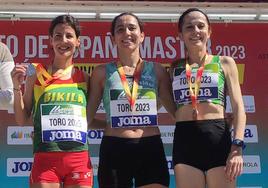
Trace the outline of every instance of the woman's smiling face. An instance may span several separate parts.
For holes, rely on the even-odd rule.
[[[54,29],[53,31],[53,35],[50,38],[50,42],[53,47],[54,51],[56,56],[64,56],[69,57],[73,55],[77,47],[79,47],[80,42],[79,38],[77,38],[75,31],[72,27],[67,24],[57,24]]]
[[[140,47],[138,46],[143,42],[144,38],[144,33],[142,32],[137,20],[136,19],[136,18],[130,15],[125,15],[118,18],[115,24],[113,40],[116,45],[117,45],[118,49],[129,49],[134,50]]]
[[[180,34],[180,39],[183,40],[187,48],[189,48],[189,49],[195,46],[200,47],[206,47],[207,42],[210,37],[211,32],[210,27],[205,16],[205,15],[198,11],[194,11],[189,13],[184,17],[182,26]]]

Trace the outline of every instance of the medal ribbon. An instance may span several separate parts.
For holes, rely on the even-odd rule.
[[[191,78],[192,69],[190,65],[189,65],[187,61],[186,62],[186,76],[189,87],[189,90],[192,103],[193,110],[197,110],[197,98],[199,93],[201,82],[202,75],[204,70],[204,66],[208,55],[206,54],[202,59],[201,61],[202,63],[200,67],[198,69],[196,75],[194,91],[193,91],[192,87]]]
[[[69,66],[61,72],[56,74],[54,74],[51,76],[42,65],[42,64],[33,63],[32,65],[35,67],[36,71],[37,78],[42,86],[46,87],[49,83],[51,81],[54,79],[58,79],[71,72],[73,67],[73,64]]]
[[[132,110],[134,106],[137,98],[137,94],[138,90],[139,82],[141,76],[142,64],[142,60],[140,59],[136,66],[135,71],[133,75],[134,79],[133,83],[132,92],[130,90],[128,82],[124,71],[123,68],[122,64],[120,62],[117,64],[118,72],[120,76],[121,82],[123,86],[125,93],[131,107]]]

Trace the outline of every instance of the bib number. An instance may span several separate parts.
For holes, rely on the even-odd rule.
[[[51,142],[70,141],[74,141],[79,142],[85,144],[87,139],[87,128],[86,111],[85,107],[80,106],[76,105],[65,105],[59,104],[61,105],[41,104],[41,115],[42,137],[42,142]]]
[[[140,127],[153,126],[157,126],[157,108],[155,91],[152,89],[139,89],[137,98],[133,109],[131,109],[130,105],[127,99],[124,95],[124,91],[120,89],[111,89],[110,92],[111,101],[110,99],[111,122],[111,126],[114,128],[125,127]]]

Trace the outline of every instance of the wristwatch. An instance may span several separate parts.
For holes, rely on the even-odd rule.
[[[243,150],[246,146],[243,140],[238,139],[234,139],[232,142],[232,145],[239,146],[237,147],[242,147]]]

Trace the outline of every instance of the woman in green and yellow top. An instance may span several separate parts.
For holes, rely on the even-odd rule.
[[[242,150],[245,125],[246,118],[238,78],[238,73],[235,62],[231,57],[207,55],[206,45],[211,33],[211,27],[207,15],[197,8],[192,8],[185,11],[181,16],[179,20],[179,38],[184,42],[187,53],[185,58],[173,64],[170,73],[173,81],[172,85],[173,89],[174,98],[177,105],[176,118],[176,126],[174,135],[173,156],[173,161],[177,187],[182,188],[186,187],[189,188],[235,188],[235,180],[237,176],[241,174],[243,165]],[[224,117],[225,111],[225,105],[226,89],[230,96],[233,112],[234,142],[231,141],[230,128]]]
[[[62,15],[57,17],[52,21],[49,29],[50,41],[54,51],[54,58],[52,63],[44,66],[41,64],[31,64],[27,69],[24,67],[17,67],[11,72],[14,86],[14,107],[16,120],[21,126],[33,116],[34,134],[33,142],[34,148],[34,160],[30,177],[30,187],[35,188],[58,188],[63,184],[65,188],[91,188],[93,185],[93,175],[91,163],[88,152],[86,107],[87,103],[87,86],[89,75],[73,67],[73,56],[80,43],[80,31],[78,21],[70,15]],[[20,88],[25,74],[27,74],[24,95],[22,95]]]

